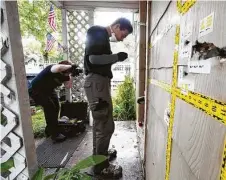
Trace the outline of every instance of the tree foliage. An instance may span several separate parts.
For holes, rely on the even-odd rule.
[[[49,27],[48,22],[48,16],[51,2],[47,0],[42,0],[34,1],[36,0],[31,1],[25,0],[19,0],[18,2],[19,14],[21,33],[23,38],[26,38],[33,37],[38,41],[41,43],[40,53],[44,54],[44,50],[46,45],[46,36],[47,32],[51,32],[52,34],[52,29]],[[59,41],[61,41],[62,26],[61,23],[61,11],[55,7],[54,10],[56,15],[57,23],[57,32],[56,32],[54,37]],[[53,56],[56,52],[55,53],[54,51],[49,54]]]
[[[132,78],[128,76],[126,76],[124,82],[118,86],[116,94],[116,97],[113,98],[113,105],[114,109],[113,114],[115,120],[134,120],[136,119],[135,100],[135,92],[134,83]]]

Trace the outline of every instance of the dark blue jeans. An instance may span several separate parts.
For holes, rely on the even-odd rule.
[[[55,91],[54,91],[51,93],[45,94],[47,93],[34,92],[34,90],[29,90],[29,93],[31,97],[35,102],[37,105],[41,105],[44,111],[45,118],[47,126],[46,128],[49,134],[49,135],[56,136],[58,133],[58,119],[60,107],[58,97]]]

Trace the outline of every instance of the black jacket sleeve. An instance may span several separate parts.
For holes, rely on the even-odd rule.
[[[86,54],[89,55],[89,60],[91,64],[102,65],[109,64],[113,64],[117,62],[118,61],[118,57],[117,54],[103,54],[103,50],[108,40],[104,34],[103,33],[103,32],[98,29],[94,27],[92,28],[91,28],[87,31],[86,44]]]

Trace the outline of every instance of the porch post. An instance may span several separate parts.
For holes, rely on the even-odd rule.
[[[149,95],[150,91],[149,86],[150,86],[149,81],[150,71],[149,67],[150,63],[150,55],[151,51],[150,48],[150,44],[151,38],[150,37],[151,23],[150,25],[151,19],[151,1],[149,0],[147,0],[147,7],[146,30],[146,66],[145,83],[145,103],[144,120],[144,124],[145,128],[144,135],[144,150],[143,155],[144,153],[144,160],[143,165],[145,168],[146,156],[147,138],[147,122],[148,118],[149,102],[150,104],[149,98],[150,100]],[[145,172],[144,173],[145,175]]]
[[[140,35],[139,42],[139,61],[137,65],[138,65],[138,80],[139,78],[138,84],[139,82],[138,96],[144,96],[145,86],[145,70],[146,62],[145,64],[146,56],[146,19],[147,5],[147,1],[140,1],[139,4],[139,26],[140,31],[139,32],[139,37]],[[144,106],[143,104],[139,104],[138,107],[138,122],[144,123]]]
[[[69,56],[68,55],[69,51],[68,50],[68,43],[67,32],[68,34],[67,27],[67,11],[64,7],[61,9],[62,19],[62,37],[63,41],[64,53],[64,60],[68,60]],[[66,95],[66,100],[70,102],[72,102],[72,91],[71,89],[67,89],[66,87],[65,91]]]
[[[1,112],[1,124],[0,128],[1,134],[1,153],[3,153],[0,159],[1,162],[5,162],[11,158],[14,162],[14,167],[10,169],[8,174],[1,173],[1,179],[27,179],[33,175],[37,168],[37,162],[31,118],[29,99],[27,87],[27,83],[25,70],[24,59],[21,37],[17,1],[1,1],[1,72],[1,102],[0,106]]]

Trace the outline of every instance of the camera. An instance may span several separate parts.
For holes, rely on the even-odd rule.
[[[83,73],[83,70],[79,68],[76,64],[73,64],[70,69],[67,70],[62,73],[71,73],[72,78],[73,77],[78,76],[82,73]]]
[[[74,76],[79,76],[80,73],[83,73],[83,70],[79,68],[80,67],[75,64],[73,64],[70,70],[71,74],[71,76],[76,77]]]
[[[71,73],[71,74],[73,77],[77,76],[81,73],[83,73],[83,70],[78,68],[72,68]]]

